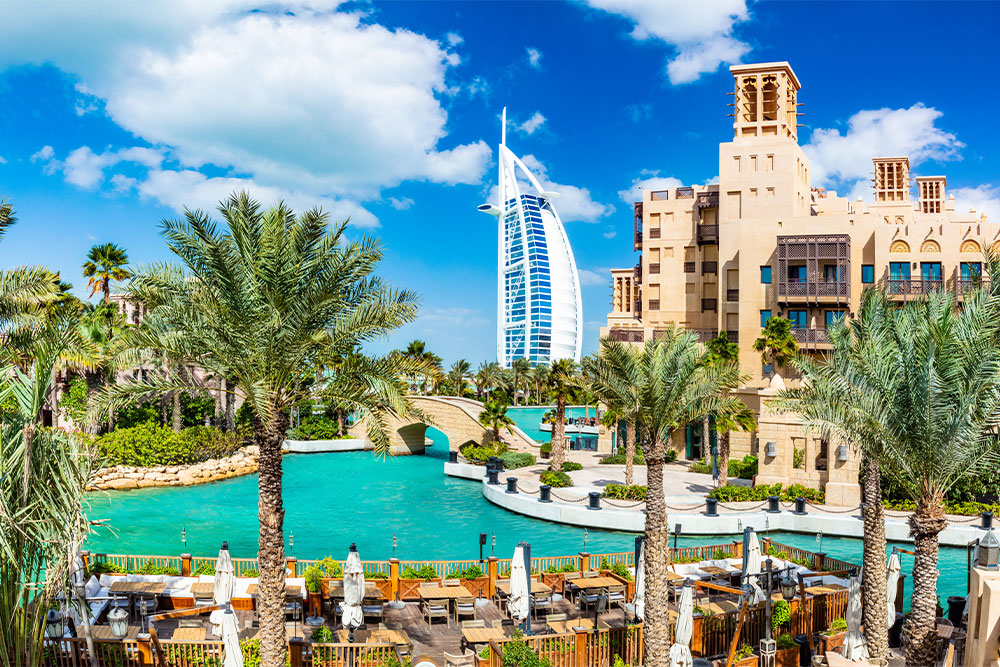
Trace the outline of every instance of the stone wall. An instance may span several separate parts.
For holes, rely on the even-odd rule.
[[[188,465],[159,466],[144,468],[140,467],[118,466],[98,470],[90,490],[128,489],[163,486],[185,486],[220,480],[251,473],[258,471],[258,446],[245,446],[230,456],[222,459],[212,459]]]

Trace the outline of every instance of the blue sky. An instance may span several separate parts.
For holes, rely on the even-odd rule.
[[[210,208],[231,189],[247,188],[264,202],[283,198],[298,207],[320,204],[339,218],[352,216],[351,234],[375,234],[385,243],[384,275],[422,294],[421,318],[376,349],[400,347],[421,337],[449,363],[462,356],[476,363],[495,358],[496,219],[476,212],[495,181],[500,108],[509,107],[508,145],[564,196],[557,202],[582,272],[586,352],[594,350],[609,304],[608,268],[633,265],[631,203],[637,188],[710,182],[717,174],[717,144],[731,136],[729,63],[789,60],[802,82],[803,122],[799,137],[813,161],[814,185],[867,196],[873,155],[907,154],[917,174],[945,173],[962,210],[973,207],[1000,218],[1000,133],[996,133],[992,28],[1000,18],[998,3],[868,3],[594,0],[575,2],[412,2],[339,4],[329,0],[42,3],[16,0],[0,5],[4,36],[0,48],[0,192],[12,199],[21,221],[0,244],[0,264],[40,263],[60,271],[84,295],[80,266],[90,245],[111,240],[125,247],[134,263],[169,259],[159,235],[159,221],[191,208]]]

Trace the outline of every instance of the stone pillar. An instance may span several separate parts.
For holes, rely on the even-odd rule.
[[[760,640],[759,651],[758,667],[775,667],[776,649],[776,643],[774,639],[763,638]]]
[[[1000,641],[1000,571],[975,567],[971,570],[968,620],[966,644],[965,664],[986,667],[998,667],[998,659],[997,646]]]
[[[861,488],[859,483],[860,455],[857,451],[850,447],[846,447],[847,461],[838,461],[837,454],[838,450],[842,443],[835,438],[827,442],[828,480],[825,486],[827,504],[853,508],[861,503]]]

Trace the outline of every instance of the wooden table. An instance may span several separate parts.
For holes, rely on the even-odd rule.
[[[144,595],[157,596],[162,594],[165,589],[165,582],[139,582],[117,581],[111,585],[109,590],[110,594],[139,595]]]
[[[729,571],[719,567],[715,566],[707,566],[698,568],[700,571],[710,575],[711,578],[715,578],[724,576],[727,577],[731,574]]]
[[[531,589],[532,594],[539,593],[552,593],[552,588],[546,584],[540,582],[532,581]],[[510,596],[510,583],[508,582],[502,583],[498,582],[495,587],[506,595]]]
[[[90,628],[93,639],[106,640],[114,640],[118,639],[111,631],[110,625],[94,625]],[[135,639],[137,635],[141,630],[141,627],[136,625],[128,625],[127,632],[125,639]]]
[[[938,637],[942,639],[950,639],[954,631],[954,626],[950,625],[937,625],[936,628]]]
[[[571,580],[573,585],[581,589],[585,589],[604,588],[618,586],[623,586],[627,585],[616,579],[609,577],[593,577],[589,578],[583,578]]]
[[[684,576],[671,571],[668,571],[667,575],[668,581],[672,582],[679,580],[685,580],[688,578]]]
[[[285,587],[285,598],[301,598],[301,587],[291,585]],[[259,587],[257,583],[252,583],[248,587],[247,594],[252,597],[256,597],[258,594]]]
[[[560,634],[574,632],[576,627],[581,627],[591,631],[594,627],[593,617],[581,617],[574,619],[570,619],[563,621],[547,621],[547,626],[555,633]]]
[[[467,645],[484,644],[494,640],[501,640],[506,638],[503,628],[463,628],[462,633],[463,639]]]
[[[838,584],[826,584],[824,585],[820,585],[804,588],[805,592],[814,595],[820,595],[838,592],[839,591],[846,590],[846,587]]]
[[[717,614],[722,614],[738,610],[738,601],[722,600],[723,601],[711,602],[706,605],[700,605],[704,610],[711,611]]]
[[[356,630],[355,633],[356,644],[358,639],[363,638],[366,643],[383,643],[403,646],[412,647],[412,642],[407,633],[401,630],[396,630],[387,629],[383,630],[370,630],[368,631]],[[335,632],[335,637],[339,643],[349,643],[350,632],[346,629],[340,629]]]
[[[206,628],[202,626],[203,627],[180,627],[175,630],[171,638],[172,640],[187,641],[204,641],[206,636]]]
[[[343,581],[336,584],[331,582],[328,588],[328,597],[335,599],[342,599],[344,595]],[[382,596],[376,584],[366,580],[364,598],[380,598]]]
[[[446,599],[469,598],[475,597],[470,591],[463,586],[437,586],[421,585],[418,589],[418,593],[421,599],[427,600]]]
[[[214,598],[214,582],[197,582],[192,585],[191,591],[194,598]]]

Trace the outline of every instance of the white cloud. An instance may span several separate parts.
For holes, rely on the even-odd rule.
[[[446,34],[446,40],[450,46],[454,47],[460,45],[464,43],[464,38],[459,34],[455,32],[450,32]]]
[[[970,209],[975,209],[977,213],[986,213],[991,221],[995,222],[1000,221],[1000,186],[994,186],[990,184],[984,184],[974,187],[950,188],[949,193],[955,195],[955,209],[957,213],[967,214]]]
[[[578,273],[581,286],[590,286],[605,285],[610,283],[610,277],[596,271],[585,269],[578,269]]]
[[[816,186],[845,185],[852,195],[871,193],[869,181],[873,173],[872,158],[882,156],[908,156],[912,167],[928,160],[946,160],[959,159],[959,149],[965,145],[954,135],[935,126],[935,122],[943,115],[939,110],[918,103],[908,108],[892,109],[862,110],[851,116],[845,134],[834,128],[813,130],[809,143],[803,146],[812,166],[811,182]]]
[[[640,174],[640,176],[633,179],[630,187],[619,191],[618,193],[623,202],[630,205],[637,201],[642,201],[642,190],[661,190],[684,186],[680,180],[674,177],[667,177],[659,176],[659,171],[643,170]]]
[[[522,161],[535,176],[545,190],[557,192],[561,196],[552,202],[564,222],[577,221],[594,223],[614,212],[614,206],[599,203],[593,200],[589,189],[568,185],[559,184],[549,180],[546,166],[531,154],[522,157]],[[496,196],[491,196],[490,201],[496,200]]]
[[[397,210],[407,210],[411,208],[416,202],[411,198],[405,197],[401,199],[393,197],[389,199],[389,201],[391,207]]]
[[[127,194],[134,190],[138,184],[138,179],[126,176],[123,174],[114,174],[109,180],[112,185],[114,190],[120,194]]]
[[[191,178],[188,171],[205,167],[245,176],[257,186],[310,198],[359,202],[378,198],[380,190],[410,180],[450,183],[479,183],[491,156],[486,142],[448,142],[447,113],[438,98],[454,94],[445,77],[461,60],[447,45],[404,29],[392,29],[364,20],[360,13],[335,11],[337,0],[283,1],[261,6],[259,0],[180,0],[170,3],[125,3],[97,0],[88,7],[72,2],[56,12],[40,12],[27,1],[5,5],[5,39],[0,42],[0,66],[49,62],[80,79],[77,92],[101,103],[108,116],[128,132],[162,149],[180,165],[177,178]],[[110,157],[77,154],[70,173],[80,184],[91,184]]]
[[[536,110],[530,118],[515,126],[522,133],[528,135],[533,135],[546,121],[546,117]]]
[[[104,169],[122,162],[128,162],[135,163],[148,168],[157,167],[163,160],[163,154],[157,150],[141,147],[135,147],[96,154],[87,146],[82,146],[71,152],[61,164],[65,180],[69,183],[85,189],[92,189],[104,182]],[[118,189],[121,181],[115,183]]]
[[[608,226],[608,228],[602,235],[604,238],[609,239],[615,238],[617,234],[616,228]]]
[[[586,0],[591,7],[623,16],[635,25],[630,35],[637,41],[658,40],[673,48],[673,54],[666,64],[666,73],[671,83],[676,85],[696,81],[701,75],[715,71],[720,65],[738,63],[750,50],[750,46],[732,36],[735,25],[750,18],[746,0],[710,0],[699,2],[683,0]]]
[[[33,162],[44,161],[50,161],[54,156],[54,151],[53,147],[49,145],[45,145],[35,153],[30,156],[30,160]]]
[[[6,164],[9,162],[2,156],[0,156],[0,164]]]
[[[525,51],[528,59],[529,66],[535,69],[541,69],[541,62],[543,55],[539,49],[532,47],[526,47]]]

